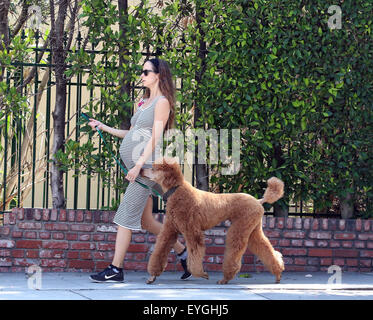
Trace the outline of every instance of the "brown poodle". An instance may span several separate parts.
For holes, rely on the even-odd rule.
[[[194,277],[202,277],[208,279],[208,274],[204,271],[202,263],[205,251],[204,231],[212,228],[227,219],[231,222],[226,238],[226,246],[223,264],[223,279],[217,283],[226,285],[240,270],[242,256],[247,248],[260,259],[270,272],[276,276],[276,283],[279,283],[284,266],[281,253],[274,250],[270,242],[263,232],[262,227],[262,218],[264,213],[263,202],[273,203],[283,196],[284,183],[275,177],[270,178],[263,199],[258,200],[250,195],[242,193],[227,193],[215,194],[194,188],[189,182],[185,181],[177,159],[173,158],[160,158],[153,164],[152,169],[145,169],[143,175],[155,181],[161,185],[164,192],[168,195],[165,221],[161,231],[157,238],[155,247],[148,264],[148,271],[151,276],[147,283],[152,283],[166,268],[168,254],[175,243],[180,232],[185,237],[188,254],[188,268]]]

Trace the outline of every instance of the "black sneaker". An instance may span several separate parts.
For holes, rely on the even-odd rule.
[[[117,268],[113,265],[109,265],[106,269],[99,273],[89,276],[92,281],[101,283],[104,282],[123,282],[124,280],[123,269],[121,268]]]
[[[191,273],[188,271],[187,266],[187,249],[185,246],[185,249],[179,254],[178,255],[181,264],[184,270],[184,274],[181,277],[182,280],[185,280],[191,277]]]

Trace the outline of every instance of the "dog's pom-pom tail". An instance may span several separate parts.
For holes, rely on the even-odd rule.
[[[271,204],[275,202],[279,199],[283,197],[284,193],[284,182],[279,179],[275,177],[271,177],[267,182],[267,188],[265,191],[263,198],[259,200],[262,204],[265,203],[269,203]]]

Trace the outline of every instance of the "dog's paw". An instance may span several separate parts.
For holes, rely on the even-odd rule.
[[[221,285],[229,283],[228,282],[228,281],[224,279],[220,280],[216,283],[218,284],[222,284]]]
[[[150,284],[154,282],[156,280],[156,276],[151,276],[147,279],[146,284]]]
[[[279,284],[281,280],[281,276],[282,275],[278,276],[277,275],[275,283],[278,284]]]
[[[205,271],[201,277],[208,280],[209,278],[209,276]]]

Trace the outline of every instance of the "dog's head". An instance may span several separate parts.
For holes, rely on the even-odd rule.
[[[152,166],[152,170],[146,174],[147,177],[161,185],[164,190],[167,190],[176,185],[181,185],[184,179],[182,172],[180,167],[178,158],[173,158],[163,157],[158,159],[154,162]]]

